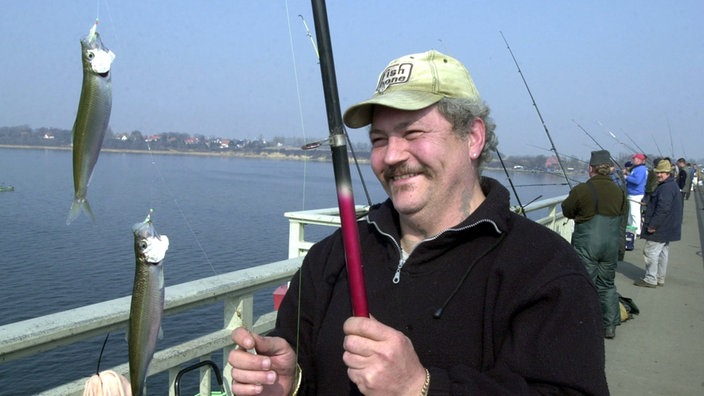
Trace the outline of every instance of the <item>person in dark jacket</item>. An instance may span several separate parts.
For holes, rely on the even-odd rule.
[[[510,211],[508,190],[492,179],[480,176],[480,167],[497,147],[494,123],[467,70],[458,60],[433,50],[393,60],[382,73],[373,98],[348,108],[343,117],[348,127],[359,128],[370,124],[371,167],[390,198],[372,207],[367,216],[358,222],[370,317],[353,317],[341,230],[312,246],[280,306],[275,329],[265,337],[239,327],[231,335],[238,348],[229,353],[234,394],[377,395],[594,394],[609,394],[604,371],[604,343],[598,294],[573,248],[555,232]]]
[[[607,150],[592,151],[589,166],[589,180],[574,187],[562,204],[563,215],[576,221],[572,238],[572,243],[596,286],[600,299],[603,317],[604,335],[607,339],[615,337],[615,327],[620,324],[620,311],[618,294],[614,283],[620,248],[625,234],[624,219],[628,214],[628,205],[624,191],[611,180],[610,174],[613,167],[610,154]]]
[[[644,223],[644,232],[641,236],[646,242],[643,250],[645,265],[645,275],[643,279],[638,279],[633,284],[637,286],[654,288],[658,286],[664,286],[668,262],[670,242],[681,240],[681,228],[683,212],[683,203],[679,187],[674,178],[670,161],[662,158],[656,165],[654,171],[658,179],[659,184],[652,195],[646,208]]]

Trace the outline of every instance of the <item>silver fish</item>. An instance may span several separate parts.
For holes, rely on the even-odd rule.
[[[128,349],[130,380],[133,396],[142,396],[146,380],[148,367],[152,359],[160,332],[164,305],[164,287],[163,260],[170,244],[167,235],[158,235],[152,223],[150,211],[145,221],[133,225],[136,266],[131,303],[129,325],[127,337],[128,341]]]
[[[86,198],[88,185],[100,152],[109,121],[112,103],[111,74],[110,70],[115,54],[104,46],[97,31],[97,21],[90,30],[87,36],[81,40],[83,72],[83,81],[77,114],[73,129],[73,163],[74,199],[65,223],[70,224],[83,210],[94,220],[93,214]]]

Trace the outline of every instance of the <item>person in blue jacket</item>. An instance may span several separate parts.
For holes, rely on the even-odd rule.
[[[637,236],[641,235],[641,206],[645,193],[648,171],[645,164],[646,160],[645,154],[641,153],[635,153],[632,158],[632,165],[625,178],[627,190],[627,198],[629,202],[629,217],[628,226],[635,227]]]

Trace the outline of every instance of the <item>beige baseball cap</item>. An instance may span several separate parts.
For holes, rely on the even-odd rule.
[[[435,50],[431,50],[427,52],[407,55],[390,62],[380,75],[376,89],[372,97],[368,100],[359,103],[352,106],[345,111],[343,118],[344,123],[351,128],[360,128],[371,123],[374,104],[402,110],[420,110],[436,103],[445,97],[454,98],[473,98],[479,100],[480,96],[468,71],[458,60]]]

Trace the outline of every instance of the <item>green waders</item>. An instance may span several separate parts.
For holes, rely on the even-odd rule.
[[[622,216],[609,217],[597,214],[591,219],[585,222],[576,224],[572,238],[572,244],[580,257],[597,289],[602,307],[603,323],[605,327],[620,325],[620,312],[618,294],[614,282],[619,253],[619,246],[623,240],[621,229]]]

